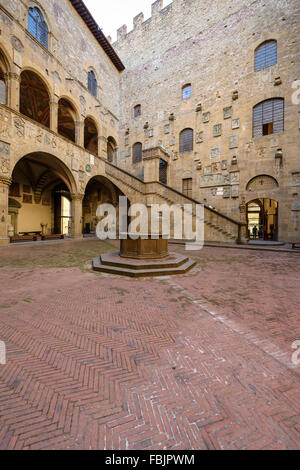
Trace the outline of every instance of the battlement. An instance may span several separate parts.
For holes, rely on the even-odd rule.
[[[126,38],[134,32],[140,30],[144,27],[150,27],[153,20],[155,22],[173,11],[178,9],[187,4],[190,5],[194,2],[199,0],[173,0],[171,3],[164,7],[164,0],[156,0],[151,6],[151,16],[145,21],[143,12],[140,13],[133,18],[133,29],[128,32],[127,29],[127,25],[121,26],[117,31],[117,40],[115,43],[116,47],[122,43]]]

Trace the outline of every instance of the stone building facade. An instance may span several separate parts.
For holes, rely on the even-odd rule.
[[[224,1],[219,9],[216,2],[209,8],[203,0],[176,0],[164,9],[160,0],[153,4],[151,18],[144,23],[142,14],[134,18],[134,31],[127,33],[124,27],[119,30],[117,43],[113,45],[106,39],[81,0],[0,0],[0,245],[8,244],[10,236],[25,236],[33,233],[52,234],[67,233],[75,238],[95,230],[97,205],[102,202],[112,202],[117,208],[119,195],[125,194],[131,202],[179,204],[205,202],[205,240],[244,242],[250,219],[264,224],[263,235],[288,241],[298,238],[300,218],[299,110],[297,88],[299,73],[299,25],[296,20],[298,1],[278,1],[274,9],[272,1]],[[252,127],[253,106],[272,98],[284,98],[284,129],[275,134],[270,126],[263,130],[270,134],[253,138]],[[258,72],[253,71],[254,54],[257,47],[269,40],[277,43],[276,63]]]
[[[128,33],[125,25],[118,30],[118,38],[114,46],[126,67],[121,77],[120,139],[119,165],[139,176],[143,176],[143,162],[132,162],[132,148],[135,143],[142,143],[144,149],[158,144],[169,154],[168,185],[186,193],[235,219],[239,219],[241,210],[245,212],[250,235],[255,223],[265,239],[293,240],[299,239],[300,221],[300,123],[299,92],[300,66],[299,59],[300,43],[299,2],[282,0],[226,0],[210,2],[199,0],[175,0],[163,9],[163,0],[158,0],[152,6],[152,16],[144,22],[143,13],[134,17],[134,29]],[[279,98],[275,103],[283,104],[282,115],[274,118],[283,120],[281,127],[254,133],[253,118],[255,105],[271,106]],[[187,148],[180,146],[180,136],[183,130],[193,130],[187,133]],[[266,111],[266,123],[272,120]],[[135,117],[135,106],[140,106]]]

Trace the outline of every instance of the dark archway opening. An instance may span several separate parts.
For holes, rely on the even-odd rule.
[[[119,197],[124,195],[113,183],[103,176],[96,176],[90,180],[86,188],[83,204],[83,234],[95,234],[97,225],[100,219],[97,217],[96,213],[99,205],[104,204],[112,204],[116,208],[117,218],[118,219]]]
[[[48,90],[40,77],[34,72],[26,70],[21,73],[20,94],[20,113],[49,128],[50,126],[50,102]]]
[[[107,140],[107,156],[108,162],[112,163],[116,163],[117,149],[117,144],[114,138],[110,136]]]
[[[40,153],[34,153],[22,158],[15,166],[12,176],[12,182],[9,195],[10,201],[9,211],[11,216],[10,224],[13,228],[13,236],[43,235],[48,236],[56,234],[60,234],[69,235],[71,231],[71,192],[74,191],[74,184],[71,174],[62,162],[52,155]]]
[[[76,113],[74,108],[72,104],[66,99],[63,98],[59,100],[58,107],[58,133],[69,140],[75,143],[76,139],[76,127],[75,123],[76,119]]]
[[[84,124],[84,147],[91,153],[95,155],[98,155],[98,133],[97,128],[94,121],[90,118],[86,118]]]

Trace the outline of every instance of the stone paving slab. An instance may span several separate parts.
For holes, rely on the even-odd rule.
[[[197,267],[190,274],[156,279],[131,279],[92,273],[88,268],[90,256],[98,250],[107,251],[109,247],[91,242],[34,248],[27,246],[2,249],[0,255],[1,300],[0,305],[0,339],[7,344],[7,364],[0,367],[0,449],[300,449],[300,369],[291,362],[291,343],[299,338],[300,270],[298,257],[287,253],[236,251],[208,247],[188,255],[197,260]],[[174,249],[179,253],[187,253],[179,246]]]

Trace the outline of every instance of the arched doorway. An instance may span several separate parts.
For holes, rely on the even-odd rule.
[[[24,115],[49,128],[50,126],[50,100],[47,88],[42,79],[35,73],[28,70],[26,70],[21,73],[20,94],[20,112]]]
[[[257,239],[273,241],[278,241],[278,202],[274,200],[265,198],[260,198],[249,202],[247,205],[247,214],[248,234],[250,239]]]
[[[103,176],[96,176],[91,179],[87,185],[83,202],[83,234],[94,234],[99,220],[96,215],[97,209],[100,204],[112,204],[116,208],[117,216],[118,216],[119,195],[120,196],[124,195],[113,183]]]
[[[65,164],[52,155],[44,153],[37,152],[26,155],[19,160],[14,169],[12,176],[12,182],[9,193],[9,212],[15,236],[30,235],[47,235],[62,234],[69,235],[71,230],[71,194],[76,192],[75,183],[72,174]]]

